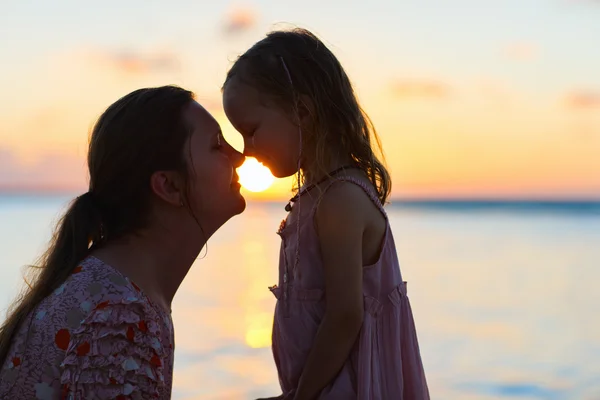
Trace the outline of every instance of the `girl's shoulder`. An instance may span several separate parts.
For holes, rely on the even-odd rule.
[[[386,213],[371,182],[361,172],[357,172],[346,175],[334,177],[323,185],[321,186],[319,196],[316,202],[315,209],[315,214],[318,214],[320,208],[322,214],[338,213],[342,213],[355,220],[359,220],[369,221],[373,219],[380,219],[382,214],[385,219],[387,219]]]

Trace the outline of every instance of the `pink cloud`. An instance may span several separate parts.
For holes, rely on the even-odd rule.
[[[241,33],[249,30],[255,27],[257,23],[257,12],[249,7],[242,7],[238,6],[234,8],[225,16],[225,20],[223,25],[223,29],[226,34],[232,34]]]
[[[87,57],[93,62],[97,64],[103,64],[127,73],[139,74],[140,73],[153,73],[168,72],[176,70],[180,67],[180,61],[175,53],[168,51],[140,52],[131,50],[121,50],[117,51],[111,50],[93,50],[86,53]]]
[[[451,90],[450,86],[442,82],[433,80],[398,80],[391,84],[393,95],[399,98],[428,98],[437,99],[449,97]]]
[[[86,186],[86,176],[87,172],[84,158],[57,153],[47,154],[41,156],[32,162],[26,162],[12,151],[6,148],[0,148],[0,190],[83,190]]]
[[[584,90],[582,91],[575,91],[567,95],[565,99],[565,102],[567,106],[573,109],[600,109],[600,91]]]

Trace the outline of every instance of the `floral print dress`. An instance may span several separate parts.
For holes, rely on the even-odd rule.
[[[26,399],[52,400],[57,399],[170,399],[172,382],[174,346],[174,332],[170,314],[152,303],[136,285],[118,271],[94,257],[88,257],[75,269],[70,277],[52,294],[42,301],[24,321],[13,340],[10,350],[0,369],[0,398],[17,400]]]

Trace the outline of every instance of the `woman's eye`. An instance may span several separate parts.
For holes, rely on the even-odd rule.
[[[216,143],[214,147],[216,149],[221,149],[223,146],[223,139],[221,135],[219,135],[218,134]]]

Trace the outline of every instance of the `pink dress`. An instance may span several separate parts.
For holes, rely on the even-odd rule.
[[[40,303],[34,311],[26,318],[13,341],[7,358],[3,363],[0,372],[0,398],[13,400],[96,399],[170,399],[173,372],[174,336],[172,321],[169,313],[154,305],[135,284],[116,270],[94,257],[89,257],[76,268],[66,282]]]
[[[372,189],[360,181],[350,177],[338,177],[332,183],[346,181],[359,185],[372,200],[386,218],[386,232],[379,260],[374,264],[363,267],[363,283],[365,315],[363,325],[356,343],[348,359],[340,372],[320,394],[318,399],[343,400],[347,399],[414,400],[430,399],[420,354],[415,326],[407,293],[407,287],[401,276],[395,245],[387,216],[378,198]],[[278,233],[282,239],[280,254],[279,284],[271,289],[277,299],[272,337],[272,348],[282,390],[287,396],[295,390],[325,311],[325,298],[323,269],[318,240],[313,220],[319,196],[309,197],[308,193],[303,196],[300,211],[300,228],[296,224],[298,219],[294,212],[282,224]],[[297,254],[299,258],[297,266],[289,276],[285,275],[286,263],[290,272]]]

